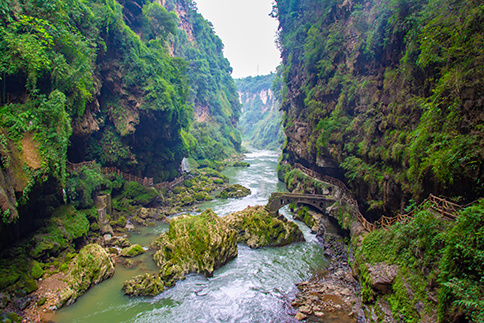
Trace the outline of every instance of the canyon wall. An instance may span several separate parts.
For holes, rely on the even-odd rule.
[[[322,1],[308,0],[278,0],[273,13],[279,20],[279,43],[282,50],[284,87],[282,109],[285,114],[283,119],[287,142],[285,146],[283,163],[293,164],[298,162],[319,172],[345,181],[357,196],[368,218],[378,218],[383,214],[392,215],[403,210],[412,200],[418,203],[431,193],[450,197],[462,202],[473,200],[484,193],[483,187],[484,133],[482,127],[484,119],[483,107],[482,26],[483,18],[481,5],[474,1],[418,1],[414,2],[377,0],[369,1],[339,0]]]

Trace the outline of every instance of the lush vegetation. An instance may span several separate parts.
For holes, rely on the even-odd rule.
[[[188,96],[189,102],[193,105],[195,112],[195,122],[189,133],[196,142],[190,155],[196,159],[222,160],[240,151],[242,139],[240,133],[235,127],[240,114],[240,105],[234,81],[231,76],[232,69],[229,62],[223,55],[223,43],[213,30],[213,26],[199,13],[195,3],[191,0],[184,0],[180,1],[168,0],[165,5],[168,10],[174,10],[180,13],[179,22],[180,27],[173,40],[174,51],[176,55],[182,58],[188,63],[187,74],[190,86]]]
[[[304,236],[298,226],[293,222],[288,221],[284,218],[278,218],[270,215],[264,206],[258,206],[248,207],[241,211],[235,212],[228,215],[223,218],[230,228],[238,232],[238,242],[246,243],[251,248],[259,248],[267,246],[283,246],[295,242],[304,241]]]
[[[425,312],[441,321],[451,321],[452,317],[461,316],[478,323],[484,319],[484,287],[482,279],[484,272],[482,259],[484,223],[482,215],[484,211],[484,202],[480,202],[462,211],[454,224],[445,220],[423,207],[408,224],[395,224],[388,230],[377,230],[366,236],[356,254],[362,283],[362,301],[371,304],[384,298],[390,303],[394,317],[401,317],[406,322],[420,322]],[[393,293],[382,296],[372,290],[367,271],[370,264],[382,263],[399,265],[398,274],[393,284]],[[416,305],[423,302],[426,311],[419,313]]]
[[[2,204],[2,221],[8,223],[17,220],[15,208],[38,202],[29,200],[31,189],[42,191],[55,186],[68,191],[67,197],[76,201],[76,207],[87,207],[91,202],[90,191],[102,182],[102,178],[87,170],[79,175],[88,187],[80,187],[79,179],[67,176],[67,157],[75,162],[94,159],[103,165],[114,165],[130,173],[143,174],[161,181],[177,175],[178,163],[188,150],[181,138],[181,130],[188,127],[192,110],[187,103],[188,87],[185,61],[169,55],[167,39],[176,32],[176,15],[155,3],[140,0],[135,9],[131,6],[123,6],[114,1],[53,1],[40,3],[29,0],[7,0],[0,3],[0,89],[1,165],[9,185],[22,194],[17,202],[7,188],[3,195],[9,195],[9,204]],[[76,197],[78,188],[87,195]]]
[[[43,212],[36,215],[39,221],[52,215],[52,210],[62,203],[71,202],[78,210],[92,207],[94,194],[100,191],[109,191],[121,189],[122,181],[108,180],[102,175],[99,166],[114,166],[127,173],[154,178],[155,182],[170,180],[179,175],[179,166],[182,158],[191,154],[202,165],[218,167],[221,161],[240,151],[241,137],[235,126],[240,113],[240,105],[228,61],[223,57],[221,40],[216,36],[210,24],[197,11],[196,5],[191,1],[168,1],[162,5],[148,0],[111,1],[97,0],[52,1],[40,3],[30,0],[7,0],[0,3],[0,144],[2,177],[1,198],[1,230],[8,230],[8,224],[18,220],[19,213],[33,212],[41,203]],[[97,166],[68,172],[68,161],[75,162],[95,160]],[[45,199],[41,193],[55,190],[55,199]],[[121,209],[130,207],[121,203]],[[197,118],[193,120],[193,109]]]
[[[281,100],[280,95],[281,79],[280,74],[272,74],[263,76],[249,77],[236,80],[237,89],[240,94],[243,107],[242,112],[238,126],[243,131],[243,139],[247,145],[260,149],[276,149],[280,148],[284,140],[281,124],[281,113],[279,110]]]
[[[305,190],[309,187],[318,190],[299,170],[291,170],[291,164],[299,162],[320,172],[346,181],[361,203],[362,210],[368,218],[395,214],[425,199],[429,193],[445,196],[464,205],[484,195],[484,171],[483,86],[484,5],[478,1],[429,0],[415,1],[381,0],[363,1],[323,0],[277,0],[273,13],[280,20],[279,39],[283,60],[283,124],[287,138],[278,172],[290,189]],[[354,240],[360,277],[362,298],[373,310],[379,322],[384,316],[382,308],[389,303],[395,320],[418,323],[426,315],[440,321],[468,320],[478,322],[483,320],[482,256],[484,248],[482,241],[483,201],[462,211],[455,223],[444,221],[424,206],[408,224],[399,223],[386,230],[376,230],[365,237],[360,248]],[[381,295],[371,287],[369,267],[382,262],[399,267],[392,294]],[[351,219],[343,208],[339,216],[342,223]]]
[[[402,206],[401,200],[423,200],[430,192],[457,197],[470,201],[483,194],[483,134],[482,103],[484,70],[482,60],[484,6],[479,1],[467,0],[398,1],[394,0],[345,2],[338,0],[314,1],[278,0],[274,12],[280,20],[279,40],[283,58],[284,99],[283,103],[285,132],[289,139],[285,148],[289,161],[303,157],[310,162],[335,161],[346,171],[346,178],[363,200],[385,201],[372,210],[376,214],[393,213]],[[302,123],[307,125],[305,138],[296,140]]]

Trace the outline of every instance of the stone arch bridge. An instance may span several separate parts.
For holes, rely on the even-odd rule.
[[[266,206],[267,211],[273,216],[277,216],[279,209],[284,206],[290,203],[298,203],[312,206],[320,210],[323,214],[327,214],[326,209],[335,203],[337,199],[331,196],[327,196],[310,194],[283,193],[272,193]]]

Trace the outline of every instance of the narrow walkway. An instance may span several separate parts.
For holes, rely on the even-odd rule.
[[[153,178],[143,177],[145,178],[140,177],[127,173],[121,171],[115,167],[101,167],[101,172],[106,175],[109,174],[116,174],[122,177],[128,181],[133,181],[138,183],[144,186],[157,188],[155,189],[159,190],[165,188],[171,189],[185,180],[185,176],[183,175],[177,178],[172,181],[163,182],[155,184],[153,182]],[[96,165],[95,161],[88,161],[84,162],[78,163],[73,163],[67,162],[67,168],[69,172],[79,172],[84,166],[89,167],[93,167]]]
[[[370,232],[377,229],[388,227],[398,222],[407,222],[413,217],[415,212],[422,209],[422,208],[429,209],[443,217],[453,220],[457,217],[458,212],[462,209],[473,204],[474,202],[464,206],[459,205],[442,198],[436,196],[432,194],[417,207],[407,214],[399,214],[393,217],[382,216],[380,219],[373,223],[371,223],[363,216],[359,210],[357,201],[353,198],[355,197],[342,181],[328,176],[324,176],[312,170],[307,168],[300,164],[297,163],[293,166],[295,167],[303,172],[308,176],[328,184],[334,185],[340,188],[348,202],[352,205],[357,213],[357,219],[366,230]]]

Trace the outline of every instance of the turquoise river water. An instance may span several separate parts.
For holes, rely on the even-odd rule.
[[[295,321],[289,313],[290,303],[297,291],[295,284],[308,279],[322,270],[327,263],[323,256],[323,251],[317,239],[304,224],[297,222],[304,234],[306,241],[277,248],[251,249],[244,245],[239,245],[239,253],[235,259],[215,271],[213,277],[207,278],[198,274],[192,274],[172,288],[153,298],[125,296],[121,289],[124,281],[142,273],[156,271],[151,251],[139,257],[143,263],[133,269],[127,269],[118,263],[113,277],[92,288],[74,304],[59,310],[53,318],[55,323],[82,322],[96,323],[123,322],[289,322]],[[201,210],[210,208],[221,217],[233,212],[244,209],[248,205],[265,205],[271,192],[286,190],[285,184],[278,181],[275,171],[279,154],[271,151],[253,151],[244,159],[252,165],[247,168],[230,168],[224,171],[232,183],[238,183],[251,189],[251,195],[241,199],[215,200],[200,205]],[[162,223],[153,228],[147,227],[136,228],[129,238],[130,242],[146,246],[161,233],[168,229],[168,225]],[[280,210],[287,218],[292,219],[291,213],[286,209]]]

